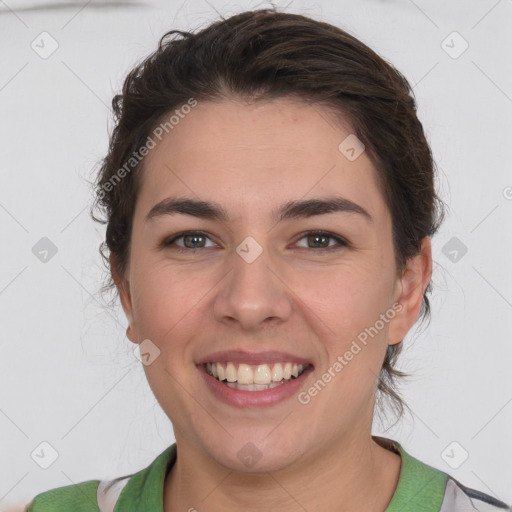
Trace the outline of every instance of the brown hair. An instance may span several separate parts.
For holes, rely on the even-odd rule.
[[[355,134],[363,143],[377,171],[378,181],[391,214],[397,271],[402,270],[407,260],[418,253],[422,238],[435,234],[443,218],[443,206],[435,191],[434,180],[436,171],[430,148],[417,115],[413,91],[403,75],[359,40],[339,28],[301,15],[278,12],[275,8],[244,12],[216,22],[195,33],[171,30],[161,38],[157,50],[130,71],[124,82],[122,92],[114,97],[112,103],[115,121],[107,156],[103,159],[95,184],[96,197],[90,212],[94,220],[106,225],[106,241],[100,245],[100,252],[110,272],[109,252],[114,256],[112,263],[118,275],[123,276],[127,267],[133,216],[144,160],[134,157],[163,118],[190,101],[219,101],[236,97],[250,101],[289,97],[326,106],[343,119],[348,120]],[[379,377],[378,392],[391,399],[392,408],[401,416],[405,405],[395,388],[395,378],[407,375],[394,367],[402,347],[400,343],[388,347]],[[429,317],[430,307],[427,295],[431,290],[430,282],[424,294],[420,317]],[[102,288],[102,292],[115,290],[115,284],[109,272],[108,281]],[[92,211],[99,207],[107,220],[97,218]]]

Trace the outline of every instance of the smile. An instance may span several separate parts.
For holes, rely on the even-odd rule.
[[[297,378],[311,365],[288,362],[266,363],[256,365],[252,365],[243,363],[225,362],[209,362],[204,364],[206,373],[231,388],[246,391],[262,391],[280,386],[289,382],[293,379]]]

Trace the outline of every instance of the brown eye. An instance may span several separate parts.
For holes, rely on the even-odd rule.
[[[210,240],[209,236],[202,232],[189,231],[183,232],[163,241],[160,245],[161,248],[168,248],[181,252],[194,251],[198,249],[208,249],[213,246],[205,246],[206,240]],[[316,249],[318,252],[336,250],[349,245],[345,239],[331,233],[323,231],[305,232],[299,240],[307,239],[307,247],[300,247],[308,249]],[[182,240],[182,244],[175,243]],[[335,244],[331,245],[332,240]]]
[[[325,250],[335,250],[348,245],[347,241],[340,237],[331,233],[322,231],[316,231],[314,232],[309,232],[305,234],[298,240],[307,239],[307,248]],[[337,245],[329,246],[331,240],[335,241]]]
[[[169,239],[164,240],[161,245],[162,248],[169,248],[177,250],[182,252],[185,251],[193,251],[193,250],[206,248],[207,249],[211,247],[205,246],[205,240],[210,238],[205,234],[206,233],[190,231],[181,233]],[[179,240],[183,240],[183,246],[175,243]]]

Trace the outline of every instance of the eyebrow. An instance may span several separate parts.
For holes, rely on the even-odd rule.
[[[278,223],[288,220],[305,218],[339,212],[357,214],[372,223],[373,219],[366,209],[354,202],[340,196],[331,196],[331,197],[289,201],[278,208],[272,211],[271,218]],[[145,222],[163,216],[180,214],[193,216],[203,219],[224,222],[228,222],[230,218],[229,213],[220,205],[214,202],[205,201],[182,197],[168,197],[152,207],[145,218]]]

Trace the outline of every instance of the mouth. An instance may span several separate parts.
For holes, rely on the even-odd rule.
[[[206,374],[212,377],[229,388],[241,391],[258,392],[264,391],[285,385],[301,377],[304,373],[312,368],[312,364],[300,364],[292,362],[282,361],[284,362],[264,363],[255,365],[253,364],[230,362],[209,362],[203,363]]]
[[[203,357],[195,364],[206,386],[208,396],[214,397],[226,405],[243,409],[267,407],[288,401],[298,394],[308,383],[313,374],[314,368],[311,359],[280,351],[253,352],[241,349],[218,351]]]

